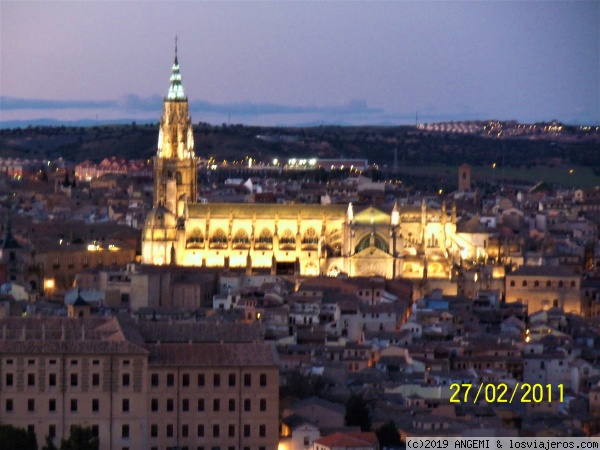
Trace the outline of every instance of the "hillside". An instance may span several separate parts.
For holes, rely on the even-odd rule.
[[[357,127],[323,126],[307,128],[273,128],[236,125],[214,126],[200,122],[194,128],[197,154],[202,157],[214,157],[218,160],[236,160],[249,156],[260,162],[270,162],[274,157],[284,160],[288,157],[317,158],[364,158],[383,167],[392,167],[396,148],[399,167],[425,166],[432,165],[456,166],[465,162],[475,166],[488,166],[495,162],[506,167],[565,166],[573,165],[590,167],[600,174],[600,154],[597,141],[591,140],[574,141],[488,138],[475,135],[425,132],[409,126],[389,127]],[[32,159],[55,159],[60,157],[76,163],[87,159],[97,162],[108,156],[121,156],[128,159],[149,158],[155,154],[158,124],[132,125],[114,125],[86,127],[32,127],[0,130],[0,157],[18,157]]]

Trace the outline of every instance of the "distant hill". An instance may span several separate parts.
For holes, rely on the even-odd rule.
[[[438,165],[455,166],[465,162],[475,166],[484,166],[496,163],[509,167],[519,167],[577,165],[600,169],[600,154],[597,141],[589,140],[575,141],[485,138],[476,135],[426,132],[410,126],[323,126],[290,128],[231,125],[215,126],[199,122],[194,128],[196,154],[203,157],[214,157],[218,160],[240,160],[248,156],[262,162],[271,162],[274,157],[284,161],[287,157],[315,158],[364,158],[385,168],[393,166],[396,152],[398,167]],[[130,159],[154,157],[158,136],[158,123],[82,125],[70,126],[29,126],[25,128],[6,128],[0,130],[0,157],[17,157],[33,159],[55,159],[59,157],[75,162],[90,160],[97,162],[108,156],[118,156]]]

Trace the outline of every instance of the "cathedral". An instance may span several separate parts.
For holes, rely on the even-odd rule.
[[[396,203],[387,207],[340,205],[225,203],[198,203],[197,180],[197,159],[195,155],[192,124],[184,91],[176,52],[168,92],[165,98],[154,165],[154,186],[153,209],[148,215],[142,233],[142,264],[228,268],[241,270],[310,276],[336,276],[342,273],[352,276],[373,276],[415,278],[449,278],[453,261],[457,260],[461,251],[456,234],[456,212],[454,208],[448,213],[444,203],[439,210],[431,208],[424,202],[419,206],[400,206]]]

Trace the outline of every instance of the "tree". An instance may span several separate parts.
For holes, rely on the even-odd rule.
[[[345,422],[347,426],[360,426],[362,432],[370,431],[371,427],[371,414],[366,401],[362,395],[352,395],[346,403],[346,407]]]
[[[69,439],[62,439],[61,442],[60,450],[99,450],[99,439],[95,437],[91,427],[83,427],[75,425],[76,426],[71,427]]]
[[[0,424],[0,450],[12,450],[16,449],[25,450],[37,450],[37,439],[34,430],[26,430],[22,428],[17,428],[10,425]]]
[[[397,429],[396,424],[392,421],[388,421],[381,426],[376,432],[377,437],[381,448],[388,447],[397,447],[401,445],[400,436]]]

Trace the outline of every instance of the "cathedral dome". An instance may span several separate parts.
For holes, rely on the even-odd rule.
[[[158,206],[150,211],[146,217],[145,226],[146,229],[168,229],[175,228],[176,224],[176,220],[175,215],[163,206]]]

